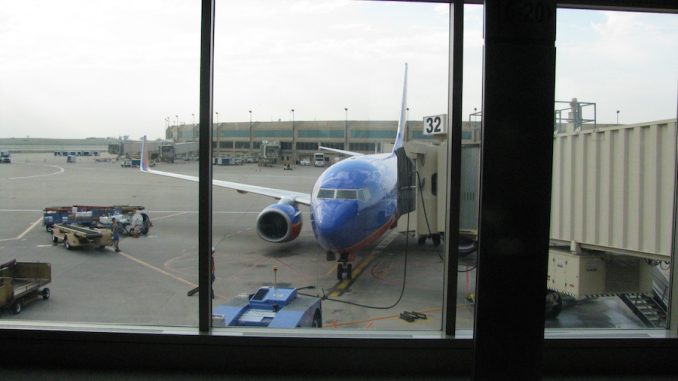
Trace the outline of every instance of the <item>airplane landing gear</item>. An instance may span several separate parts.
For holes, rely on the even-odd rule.
[[[344,274],[346,274],[346,279],[351,280],[352,278],[352,264],[348,262],[348,253],[341,253],[340,258],[337,264],[337,279],[341,281],[343,278]]]
[[[343,281],[343,275],[346,274],[346,279],[351,281],[352,277],[352,263],[338,262],[337,265],[337,279],[341,281],[342,279]]]

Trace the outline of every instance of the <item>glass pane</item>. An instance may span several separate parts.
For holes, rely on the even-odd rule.
[[[483,7],[478,5],[465,5],[464,36],[464,62],[463,97],[462,101],[464,118],[462,125],[460,212],[459,220],[460,230],[460,235],[457,283],[457,309],[456,316],[458,329],[469,330],[473,328],[476,278],[479,200],[481,124],[483,49],[484,45],[483,34]],[[445,184],[445,177],[432,177],[431,182],[437,188]]]
[[[355,190],[346,190],[340,189],[338,190],[337,191],[336,198],[339,199],[346,199],[348,200],[353,199],[357,199],[357,194]]]
[[[646,14],[615,12],[560,10],[558,14],[556,96],[554,134],[554,155],[548,290],[547,328],[665,328],[669,290],[671,250],[673,238],[676,159],[676,94],[678,51],[678,19],[676,15]]]
[[[196,109],[199,66],[199,3],[195,2],[43,1],[1,1],[0,9],[0,151],[8,152],[7,164],[0,165],[0,259],[3,287],[11,292],[0,296],[0,304],[18,314],[0,314],[3,323],[33,321],[192,326],[197,325],[197,300],[186,297],[186,292],[196,286],[197,188],[193,183],[179,183],[139,172],[142,135],[148,137],[150,169],[163,170],[175,166],[184,174],[195,174],[195,161],[183,161],[196,157],[194,129],[181,129],[181,136],[174,135],[181,126],[191,126]],[[113,228],[116,224],[120,251],[115,251]],[[163,139],[177,139],[176,145]]]
[[[334,198],[335,190],[329,189],[320,189],[316,197],[322,199],[329,199]]]
[[[214,326],[300,327],[322,326],[323,330],[349,329],[369,332],[373,330],[407,330],[430,331],[439,336],[442,322],[443,266],[437,217],[430,215],[446,207],[427,205],[433,231],[423,232],[425,244],[417,245],[417,234],[407,234],[403,217],[395,230],[397,197],[395,192],[396,160],[392,153],[401,112],[405,113],[411,138],[432,145],[433,138],[421,136],[423,116],[447,113],[449,5],[372,2],[322,1],[313,2],[227,1],[217,4],[215,56],[215,111],[219,111],[219,129],[237,141],[260,142],[260,149],[222,149],[214,153],[216,157],[249,157],[258,162],[239,166],[214,166],[215,179],[262,187],[241,196],[231,190],[214,188],[214,242],[216,249]],[[402,109],[404,65],[409,63],[407,105]],[[277,317],[297,307],[305,313],[281,322]],[[352,151],[361,155],[350,157],[337,151],[320,150],[319,146]],[[370,202],[356,202],[358,189],[366,189]],[[276,229],[262,223],[274,215],[278,217]]]

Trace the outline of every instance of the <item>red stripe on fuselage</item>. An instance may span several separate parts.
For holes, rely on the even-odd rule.
[[[344,252],[351,253],[359,250],[373,242],[379,238],[388,230],[396,226],[396,219],[393,215],[387,222],[374,232],[364,239],[348,248],[339,250],[338,252]]]

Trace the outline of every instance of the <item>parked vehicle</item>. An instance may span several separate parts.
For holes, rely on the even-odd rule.
[[[0,152],[0,163],[11,163],[11,155],[9,151],[4,151]]]
[[[45,300],[49,299],[50,295],[49,288],[39,289],[43,286],[51,282],[51,265],[47,263],[19,262],[15,259],[11,261],[0,265],[0,308],[9,308],[14,314],[18,314],[22,311],[23,306],[41,297]]]

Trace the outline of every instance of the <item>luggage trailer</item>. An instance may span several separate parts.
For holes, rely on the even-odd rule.
[[[80,226],[73,225],[55,224],[52,228],[52,241],[55,245],[62,241],[67,250],[82,246],[93,246],[101,249],[112,244],[112,232],[107,229],[87,228]]]
[[[18,314],[22,311],[23,306],[41,297],[45,300],[49,299],[50,295],[49,288],[40,288],[51,282],[51,265],[47,263],[19,262],[15,259],[0,265],[0,309],[10,309],[14,314]]]

